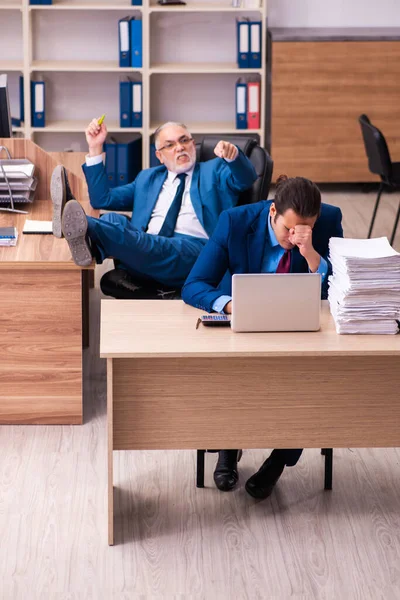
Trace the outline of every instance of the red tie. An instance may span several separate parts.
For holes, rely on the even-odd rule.
[[[289,273],[290,271],[291,257],[291,252],[290,250],[286,250],[280,260],[277,267],[276,273]]]

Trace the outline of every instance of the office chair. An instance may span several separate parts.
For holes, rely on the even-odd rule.
[[[119,299],[175,299],[180,298],[180,289],[167,286],[151,280],[141,280],[131,277],[126,270],[119,269],[117,263],[115,263],[116,268],[104,274],[100,282],[101,289],[104,294]],[[258,177],[250,189],[241,193],[239,197],[238,205],[251,204],[268,198],[273,168],[273,162],[266,150],[259,146],[254,138],[237,136],[225,136],[224,139],[238,146],[251,161],[257,173]],[[198,162],[202,162],[215,158],[214,149],[220,138],[215,136],[205,136],[200,144],[196,144],[196,154]]]
[[[368,165],[371,172],[380,176],[381,180],[375,205],[368,233],[368,238],[371,237],[375,219],[382,193],[386,186],[393,189],[400,188],[400,162],[392,163],[385,138],[379,129],[372,125],[367,115],[363,114],[359,118],[362,133],[366,152],[368,160]],[[400,202],[390,240],[391,246],[394,241],[400,215]]]

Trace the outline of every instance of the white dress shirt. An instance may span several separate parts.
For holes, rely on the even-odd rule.
[[[190,194],[190,190],[194,166],[187,172],[185,183],[185,189],[179,214],[177,220],[175,230],[176,233],[193,236],[199,238],[208,239],[208,235],[201,224],[196,214],[191,201]],[[180,181],[176,173],[168,171],[168,175],[163,185],[151,215],[147,231],[150,234],[157,235],[163,224],[168,211],[172,203],[179,185]],[[86,156],[86,166],[92,166],[103,161],[103,155],[92,157]]]

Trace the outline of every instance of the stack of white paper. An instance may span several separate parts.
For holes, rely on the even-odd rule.
[[[37,179],[34,175],[35,171],[35,165],[27,159],[6,159],[0,161],[0,208],[4,205],[11,205],[11,195],[14,203],[29,203],[33,202],[37,185]]]
[[[395,334],[399,332],[398,321],[400,317],[400,254],[391,247],[387,238],[383,237],[368,240],[331,238],[329,246],[333,273],[329,278],[329,287],[328,298],[332,315],[335,321],[337,334]]]

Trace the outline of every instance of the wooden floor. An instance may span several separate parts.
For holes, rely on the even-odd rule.
[[[297,467],[286,470],[270,500],[256,502],[244,492],[244,483],[268,454],[268,450],[246,451],[240,464],[240,485],[234,493],[219,493],[211,482],[215,455],[206,456],[206,489],[195,488],[195,451],[115,453],[116,501],[116,547],[107,546],[107,498],[105,361],[98,359],[99,291],[92,291],[91,347],[84,356],[87,377],[84,383],[85,424],[81,426],[4,426],[0,428],[0,600],[67,600],[250,599],[397,600],[400,596],[400,449],[359,450],[345,448],[334,452],[334,491],[323,492],[323,460],[318,450],[306,450]],[[325,192],[324,200],[343,207],[345,235],[365,237],[376,193]],[[400,195],[385,196],[377,224],[377,236],[390,232]]]

